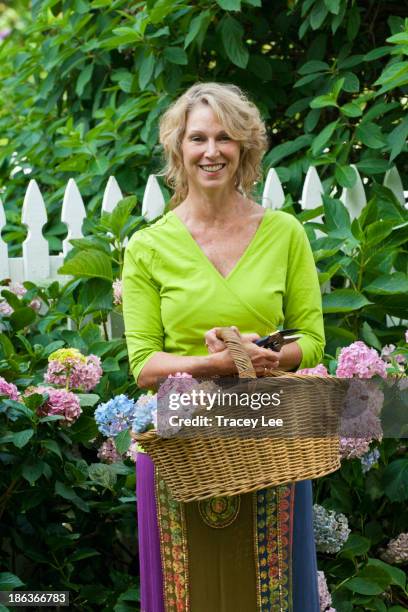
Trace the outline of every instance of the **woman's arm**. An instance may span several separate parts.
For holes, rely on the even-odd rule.
[[[157,387],[158,379],[166,377],[177,372],[185,372],[197,377],[226,376],[236,374],[237,369],[231,357],[229,350],[225,349],[205,356],[180,356],[163,352],[156,352],[144,366],[139,375],[137,381],[139,387],[148,389]],[[244,341],[244,347],[247,351],[257,374],[262,375],[267,373],[267,371],[278,367],[280,354],[258,346],[250,341]]]

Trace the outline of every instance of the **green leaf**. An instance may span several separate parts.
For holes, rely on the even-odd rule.
[[[15,446],[20,449],[24,447],[29,441],[32,437],[34,433],[34,429],[27,429],[14,433],[13,436],[12,441]]]
[[[341,551],[339,554],[342,557],[353,559],[358,556],[361,556],[366,554],[370,548],[370,540],[360,535],[352,533],[348,538]]]
[[[392,64],[385,69],[380,76],[374,83],[374,85],[383,85],[379,91],[378,90],[378,95],[397,87],[401,87],[408,83],[408,62],[403,61]]]
[[[76,397],[79,399],[81,407],[86,407],[90,406],[91,407],[95,405],[100,399],[99,395],[95,394],[81,393],[76,393]]]
[[[217,4],[223,9],[227,11],[240,11],[241,9],[241,0],[216,0]]]
[[[25,585],[15,574],[9,572],[0,572],[0,591],[10,591]]]
[[[318,0],[314,5],[312,10],[310,14],[310,24],[313,30],[319,29],[328,13],[328,10],[323,0]]]
[[[391,274],[383,275],[377,278],[364,288],[364,291],[374,294],[381,295],[408,294],[408,275],[402,272],[396,272]]]
[[[312,153],[315,157],[320,153],[321,149],[326,145],[331,138],[336,129],[338,124],[338,120],[334,121],[334,122],[330,123],[320,132],[318,136],[314,138],[312,145]]]
[[[244,29],[240,22],[228,15],[223,18],[220,23],[221,37],[226,54],[233,64],[243,69],[245,69],[248,63],[249,57],[249,53],[243,42]]]
[[[375,149],[382,148],[386,143],[384,136],[381,131],[381,127],[371,122],[364,122],[357,126],[356,135],[357,139],[370,148]]]
[[[395,221],[391,221],[381,220],[370,224],[366,229],[365,234],[365,238],[364,242],[366,247],[372,247],[384,241],[384,239],[392,233],[396,224]]]
[[[333,14],[338,14],[340,10],[340,1],[342,0],[324,0],[326,6],[329,11]]]
[[[3,350],[5,356],[8,358],[15,354],[15,350],[13,344],[10,340],[4,333],[0,333],[0,344]]]
[[[39,479],[43,472],[44,466],[44,462],[42,461],[31,460],[24,464],[22,468],[22,474],[25,479],[32,485]]]
[[[24,307],[16,310],[11,314],[10,318],[10,322],[15,332],[27,326],[34,322],[36,318],[36,314],[34,310],[30,307]]]
[[[366,320],[364,321],[362,328],[362,333],[361,331],[362,339],[370,346],[372,346],[381,352],[382,347],[381,343],[378,339],[373,330]]]
[[[139,69],[139,88],[143,91],[151,79],[153,74],[153,72],[155,65],[155,58],[153,53],[149,53],[143,60]]]
[[[92,417],[82,414],[80,417],[70,428],[71,437],[74,442],[88,442],[96,438],[99,432],[95,421]]]
[[[382,174],[389,168],[389,164],[386,160],[379,158],[373,158],[367,157],[357,162],[356,166],[360,171],[369,175],[374,174]]]
[[[310,107],[314,109],[327,107],[332,106],[336,107],[338,106],[336,100],[332,94],[326,94],[317,97],[312,100],[310,104]]]
[[[55,493],[65,499],[71,502],[84,512],[90,512],[89,505],[77,495],[73,489],[67,486],[63,483],[59,481],[56,481],[55,486]]]
[[[88,558],[100,555],[101,553],[98,551],[92,548],[81,548],[77,550],[69,557],[69,562],[71,563]]]
[[[340,200],[332,198],[326,195],[323,195],[324,212],[325,220],[325,226],[329,234],[329,238],[342,238],[344,239],[350,237],[351,233],[351,224],[349,212],[345,206]]]
[[[100,463],[99,463],[89,465],[89,478],[93,481],[108,489],[112,489],[116,483],[117,479],[116,473],[112,470],[112,466]]]
[[[191,21],[187,35],[184,44],[184,48],[187,49],[190,44],[197,38],[201,35],[205,35],[209,24],[211,20],[211,14],[209,10],[201,12],[191,20]]]
[[[390,161],[391,162],[396,158],[403,149],[407,142],[408,134],[408,117],[404,117],[406,118],[398,125],[394,128],[388,136],[388,141],[391,146]]]
[[[390,53],[391,49],[389,46],[381,46],[383,47],[376,48],[364,55],[364,61],[372,61],[380,58]]]
[[[350,117],[358,117],[362,115],[362,110],[359,105],[355,102],[350,102],[340,107],[340,110],[345,116]]]
[[[164,51],[164,55],[165,59],[172,63],[179,65],[188,65],[188,57],[185,51],[180,47],[167,47]]]
[[[360,82],[358,78],[354,73],[350,72],[346,72],[343,76],[344,76],[344,83],[343,87],[344,91],[351,93],[354,93],[359,91],[360,87]]]
[[[323,294],[322,300],[323,306],[323,312],[327,313],[352,312],[372,303],[364,297],[361,293],[352,289],[337,289],[327,294]]]
[[[127,429],[119,433],[115,438],[115,444],[117,452],[122,455],[123,454],[128,450],[131,443],[131,440],[130,431]]]
[[[174,0],[156,0],[154,6],[148,5],[152,8],[149,8],[149,15],[150,19],[153,24],[158,23],[164,20],[169,14],[178,9],[177,4]]]
[[[113,300],[112,287],[112,283],[99,278],[91,278],[81,288],[78,302],[83,308],[83,314],[85,315],[101,311],[110,311],[112,308]]]
[[[90,249],[85,252],[79,252],[61,266],[57,273],[65,275],[70,275],[82,278],[101,278],[112,282],[113,278],[112,271],[112,265],[110,257],[104,253],[98,250],[92,250]]]
[[[312,135],[303,135],[296,138],[295,140],[284,143],[272,148],[272,150],[266,155],[265,160],[265,167],[272,167],[279,163],[281,160],[293,154],[298,152],[302,149],[308,146],[312,140]]]
[[[41,445],[44,449],[45,448],[56,455],[61,459],[62,459],[62,455],[59,446],[55,440],[50,439],[46,439],[41,441]]]
[[[352,591],[352,592],[364,595],[377,595],[383,593],[383,587],[371,580],[364,578],[355,577],[344,583],[344,587]]]
[[[302,75],[306,75],[319,72],[326,71],[330,69],[329,65],[325,62],[317,60],[312,60],[303,64],[297,72]]]
[[[380,568],[388,574],[390,578],[390,583],[405,589],[406,581],[406,576],[404,571],[394,566],[388,564],[378,559],[372,558],[368,558],[368,566],[372,566]]]
[[[335,177],[337,181],[342,187],[349,188],[353,187],[357,179],[357,175],[355,169],[349,166],[336,166],[335,173]]]
[[[384,490],[387,497],[393,502],[405,502],[408,498],[408,459],[405,458],[395,460],[388,464],[384,471],[383,476]]]
[[[80,97],[82,96],[84,89],[86,85],[89,81],[91,79],[94,67],[94,63],[89,63],[81,72],[77,80],[76,87],[76,94]]]

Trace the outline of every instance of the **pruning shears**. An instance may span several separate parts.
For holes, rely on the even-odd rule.
[[[284,345],[288,344],[297,340],[303,336],[296,333],[300,329],[294,328],[290,329],[278,330],[274,332],[255,341],[256,345],[272,350],[278,353]]]

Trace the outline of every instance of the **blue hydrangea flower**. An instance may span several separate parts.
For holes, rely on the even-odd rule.
[[[328,510],[316,503],[313,507],[313,527],[317,551],[331,554],[336,553],[341,550],[349,535],[351,530],[349,529],[347,517],[343,514]]]
[[[116,396],[107,402],[99,405],[96,409],[94,415],[99,431],[107,437],[113,437],[122,431],[130,427],[135,416],[136,406],[135,402],[123,394]]]
[[[142,433],[151,425],[157,422],[157,395],[142,395],[137,400],[135,408],[135,414],[132,425],[132,431],[135,433]]]
[[[377,464],[380,457],[380,452],[378,448],[373,449],[373,450],[366,453],[360,458],[362,469],[362,471],[364,474],[368,472],[375,464]]]

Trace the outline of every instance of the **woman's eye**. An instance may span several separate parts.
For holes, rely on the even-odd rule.
[[[227,135],[223,135],[221,136],[220,136],[219,140],[224,141],[229,141],[232,139]]]
[[[191,141],[196,142],[200,142],[204,139],[200,136],[193,136],[192,138],[191,136]]]

